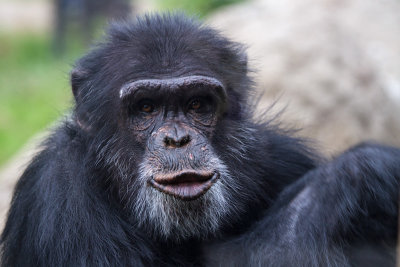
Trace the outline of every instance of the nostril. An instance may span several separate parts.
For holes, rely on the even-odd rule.
[[[180,146],[184,146],[189,143],[191,139],[190,140],[190,136],[187,135],[180,139],[180,143],[179,141]]]
[[[175,142],[172,138],[168,137],[166,137],[165,136],[164,141],[165,146],[169,147],[174,146],[175,146]]]

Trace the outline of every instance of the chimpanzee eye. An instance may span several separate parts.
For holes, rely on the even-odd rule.
[[[146,113],[150,113],[154,111],[155,107],[155,105],[149,100],[144,100],[146,101],[141,101],[139,105],[139,110],[142,112]]]
[[[189,106],[188,108],[192,110],[199,110],[202,106],[202,101],[200,99],[196,98],[197,99],[194,99],[189,102]]]

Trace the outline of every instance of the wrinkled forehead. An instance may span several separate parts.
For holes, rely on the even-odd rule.
[[[217,91],[221,93],[226,93],[223,84],[218,80],[212,77],[196,75],[180,77],[173,78],[161,79],[145,79],[129,82],[123,85],[120,90],[119,95],[121,99],[123,99],[141,89],[152,90],[167,89],[176,91],[183,88],[206,87],[209,89]]]

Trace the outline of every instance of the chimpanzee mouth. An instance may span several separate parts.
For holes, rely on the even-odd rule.
[[[149,180],[149,184],[156,189],[163,193],[168,194],[183,200],[193,200],[198,198],[207,192],[211,187],[219,178],[219,173],[215,171],[214,172],[190,171],[184,171],[182,172],[167,174],[157,175],[153,177]]]

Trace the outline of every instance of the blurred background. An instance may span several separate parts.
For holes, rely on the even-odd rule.
[[[38,143],[45,136],[48,129],[67,113],[73,103],[69,82],[69,72],[74,61],[85,53],[93,42],[100,39],[107,21],[129,17],[147,12],[179,9],[201,18],[234,41],[245,44],[248,50],[250,72],[256,82],[260,109],[269,108],[267,115],[271,118],[277,115],[276,121],[287,127],[298,129],[297,135],[314,139],[313,145],[329,157],[360,141],[373,140],[383,143],[400,146],[400,0],[180,0],[0,0],[0,230],[9,204],[14,184],[35,151]]]

